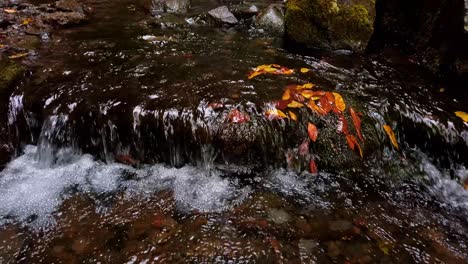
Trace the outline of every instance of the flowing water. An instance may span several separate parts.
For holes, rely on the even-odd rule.
[[[163,27],[156,26],[138,3],[129,0],[109,1],[90,1],[94,16],[87,25],[53,33],[31,62],[31,75],[18,86],[10,98],[8,124],[11,140],[17,149],[17,157],[0,172],[0,263],[376,263],[468,263],[468,192],[463,185],[468,182],[468,125],[453,115],[453,111],[468,111],[463,102],[438,91],[441,84],[408,61],[364,57],[336,52],[308,56],[295,54],[283,49],[282,41],[248,26],[225,28],[195,25],[190,13]],[[311,82],[326,90],[340,92],[347,103],[363,111],[366,143],[364,160],[354,157],[355,153],[334,156],[327,150],[347,144],[339,141],[320,145],[313,150],[319,165],[319,174],[310,174],[302,167],[287,167],[285,153],[295,150],[306,136],[303,125],[288,121],[267,121],[262,114],[280,98],[287,84]],[[276,63],[293,68],[310,67],[311,74],[286,76],[269,76],[248,80],[246,75],[255,65]],[[253,119],[247,124],[232,124],[225,120],[233,107],[244,111]],[[395,127],[401,150],[393,149],[381,126],[388,123]],[[193,1],[192,13],[215,7],[217,3]],[[319,128],[324,137],[331,137],[328,121],[321,121]],[[301,120],[317,120],[302,108]],[[213,103],[223,105],[214,110]]]

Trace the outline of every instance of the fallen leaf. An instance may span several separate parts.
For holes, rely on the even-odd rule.
[[[327,100],[326,96],[322,96],[319,101],[320,106],[323,110],[326,113],[324,114],[328,114],[332,109],[333,105],[329,103],[328,98]]]
[[[214,102],[210,103],[209,103],[207,107],[210,108],[214,109],[212,110],[217,110],[222,108],[225,106],[221,103]]]
[[[306,100],[305,99],[298,91],[291,91],[291,97],[292,99],[297,101],[301,103],[302,103]]]
[[[301,144],[298,149],[298,151],[299,155],[304,156],[308,155],[309,153],[309,146],[310,142],[308,138],[306,138]]]
[[[271,243],[272,248],[276,254],[281,254],[280,249],[280,242],[279,244],[278,240],[275,239],[271,239],[270,243]]]
[[[31,18],[27,18],[23,20],[22,25],[28,25],[34,20]]]
[[[461,118],[464,122],[468,122],[468,113],[460,111],[456,111],[458,112],[455,112],[455,115]]]
[[[307,131],[308,131],[309,138],[314,142],[317,140],[318,135],[318,131],[317,127],[313,124],[309,122],[308,125]]]
[[[362,135],[361,128],[361,120],[359,116],[352,107],[349,109],[353,122],[354,125],[358,136],[361,141],[364,142],[364,139]]]
[[[282,96],[282,100],[286,100],[290,99],[291,96],[290,95],[291,91],[288,87],[284,92]]]
[[[266,117],[270,120],[275,120],[279,119],[288,118],[284,112],[278,109],[270,109],[265,112]]]
[[[301,68],[300,71],[302,73],[306,73],[310,71],[310,69],[306,68]]]
[[[310,173],[315,174],[319,173],[318,172],[317,166],[314,159],[311,159],[309,163],[309,169]]]
[[[291,111],[288,112],[290,117],[293,121],[297,121],[298,119],[296,114]]]
[[[355,136],[351,135],[347,135],[346,138],[347,142],[349,146],[352,150],[355,150],[356,146],[358,149],[360,157],[363,158],[363,153],[362,149]]]
[[[309,99],[313,96],[314,92],[310,90],[305,90],[301,91],[301,94],[304,98]]]
[[[293,102],[292,101],[292,99],[287,99],[289,100],[280,100],[276,102],[275,107],[278,109],[283,110],[287,108],[289,103]]]
[[[335,104],[335,99],[334,95],[330,92],[326,92],[326,94],[325,95],[328,101],[331,105]]]
[[[250,121],[250,117],[247,113],[240,111],[237,109],[232,109],[228,116],[228,120],[232,123],[245,123]]]
[[[303,108],[304,106],[305,105],[294,100],[292,102],[288,104],[288,107],[291,108]]]
[[[253,71],[255,72],[251,72],[248,77],[248,79],[252,79],[257,76],[263,74],[263,72],[257,71]]]
[[[349,132],[347,121],[342,113],[341,112],[339,116],[338,131],[348,136]]]
[[[390,126],[388,125],[384,125],[383,127],[385,131],[389,137],[393,146],[397,149],[399,149],[398,143],[394,132]]]
[[[5,10],[4,8],[4,12],[9,14],[13,14],[17,12],[18,11],[14,9],[10,9],[6,8]]]
[[[314,101],[315,100],[309,100],[307,104],[308,107],[315,112],[320,115],[324,115],[326,114],[324,110],[317,105]]]
[[[294,70],[275,64],[271,64],[267,65],[262,65],[258,66],[249,74],[248,79],[251,79],[259,75],[269,73],[269,74],[282,75],[289,75],[294,73]]]
[[[311,83],[307,83],[303,85],[297,85],[297,90],[312,89],[315,85]]]
[[[8,57],[11,59],[15,59],[25,57],[30,54],[28,53],[17,53],[19,54],[15,54]]]
[[[346,106],[346,105],[341,95],[337,93],[332,93],[335,99],[335,104],[336,108],[342,112],[345,110]]]

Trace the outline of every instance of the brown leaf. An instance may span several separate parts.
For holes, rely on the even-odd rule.
[[[356,113],[354,109],[352,107],[349,109],[353,122],[354,125],[358,136],[361,141],[364,142],[364,139],[362,135],[361,128],[361,120],[358,113]]]
[[[302,103],[306,100],[305,99],[298,91],[291,91],[291,97],[292,99],[301,103]]]
[[[309,153],[309,147],[310,143],[309,139],[306,138],[301,144],[298,149],[298,151],[299,155],[304,156],[308,155]]]
[[[397,149],[399,149],[398,143],[396,138],[395,134],[392,129],[389,125],[384,125],[383,127],[385,131],[389,137],[393,146]]]
[[[358,150],[360,155],[362,159],[363,158],[363,154],[362,149],[360,145],[355,136],[351,135],[348,134],[346,137],[347,142],[350,148],[350,149],[355,150],[356,146]]]
[[[289,100],[280,100],[276,102],[275,107],[278,109],[283,110],[287,108],[289,103],[293,102],[292,101],[292,99],[287,99]]]
[[[342,113],[340,113],[339,116],[339,120],[338,131],[346,135],[350,134],[349,133],[348,125],[347,121]]]
[[[318,135],[318,131],[317,127],[313,124],[309,122],[308,125],[307,131],[308,131],[309,138],[314,142],[317,140]]]
[[[319,173],[318,172],[317,166],[314,159],[311,159],[309,163],[309,169],[310,173],[315,174]]]
[[[237,109],[232,109],[228,116],[228,120],[232,123],[245,123],[250,121],[250,117],[247,113],[240,111]]]

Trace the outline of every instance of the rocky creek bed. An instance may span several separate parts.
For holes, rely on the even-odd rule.
[[[0,263],[62,262],[67,263],[253,262],[352,263],[396,262],[413,263],[466,263],[468,201],[467,182],[468,126],[453,113],[468,110],[463,98],[455,99],[445,93],[441,83],[416,63],[401,57],[369,57],[342,50],[305,55],[295,54],[283,49],[281,31],[283,5],[275,2],[220,3],[194,0],[189,6],[184,1],[140,2],[122,1],[87,1],[83,5],[70,1],[6,5],[7,24],[2,50],[1,101],[2,123],[0,140],[4,161],[13,158],[0,173]],[[339,133],[339,115],[319,116],[308,108],[292,109],[299,119],[271,120],[265,115],[283,95],[287,85],[313,83],[314,89],[339,93],[348,105],[362,114],[363,157],[348,147],[345,137]],[[296,70],[292,75],[262,75],[249,80],[249,73],[258,65],[275,63]],[[317,141],[311,142],[306,161],[296,154],[306,138],[308,122],[316,124],[319,134]],[[382,128],[386,123],[394,129],[399,146],[397,151]],[[248,122],[233,122],[233,110],[248,116]],[[319,174],[309,174],[308,160],[315,159]],[[350,129],[355,133],[350,115],[346,113]]]

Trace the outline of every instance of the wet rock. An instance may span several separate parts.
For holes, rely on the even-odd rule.
[[[307,253],[311,252],[313,249],[319,246],[319,244],[317,241],[306,239],[300,239],[298,244],[300,252]]]
[[[298,44],[309,48],[330,49],[347,49],[361,51],[365,49],[373,31],[374,11],[374,0],[342,1],[297,0],[287,1],[285,20],[287,41],[291,44]]]
[[[190,0],[166,0],[165,3],[165,8],[166,12],[171,13],[185,13],[188,11],[190,4]]]
[[[84,9],[83,6],[76,1],[74,0],[61,0],[59,1],[58,1],[54,4],[55,8],[59,11],[72,12],[84,13]]]
[[[241,19],[250,19],[259,14],[259,8],[255,5],[248,5],[244,4],[242,5],[237,5],[232,7],[231,10],[235,17]]]
[[[187,21],[182,17],[180,15],[174,14],[162,14],[153,20],[149,22],[150,25],[161,28],[180,28],[188,25]]]
[[[285,211],[281,209],[271,208],[269,209],[268,210],[268,216],[271,221],[277,224],[282,224],[287,222],[291,220],[291,216]]]
[[[332,231],[344,232],[349,231],[353,228],[353,224],[351,222],[344,220],[336,220],[338,221],[333,221],[329,223],[329,229]]]
[[[227,6],[222,6],[208,12],[208,14],[218,22],[221,23],[232,25],[238,24],[239,22],[235,16],[231,13]]]
[[[282,35],[284,32],[284,14],[281,6],[274,4],[272,4],[265,9],[267,10],[262,11],[255,19],[255,24],[259,27],[268,31]]]
[[[21,232],[17,228],[10,226],[2,226],[2,229],[0,231],[0,263],[14,263],[18,257],[21,252],[21,250],[23,243],[23,236]]]
[[[55,27],[66,27],[75,26],[83,23],[87,21],[88,20],[87,16],[83,13],[75,12],[55,12],[53,13],[46,13],[41,15],[41,19],[44,23],[49,24]]]

